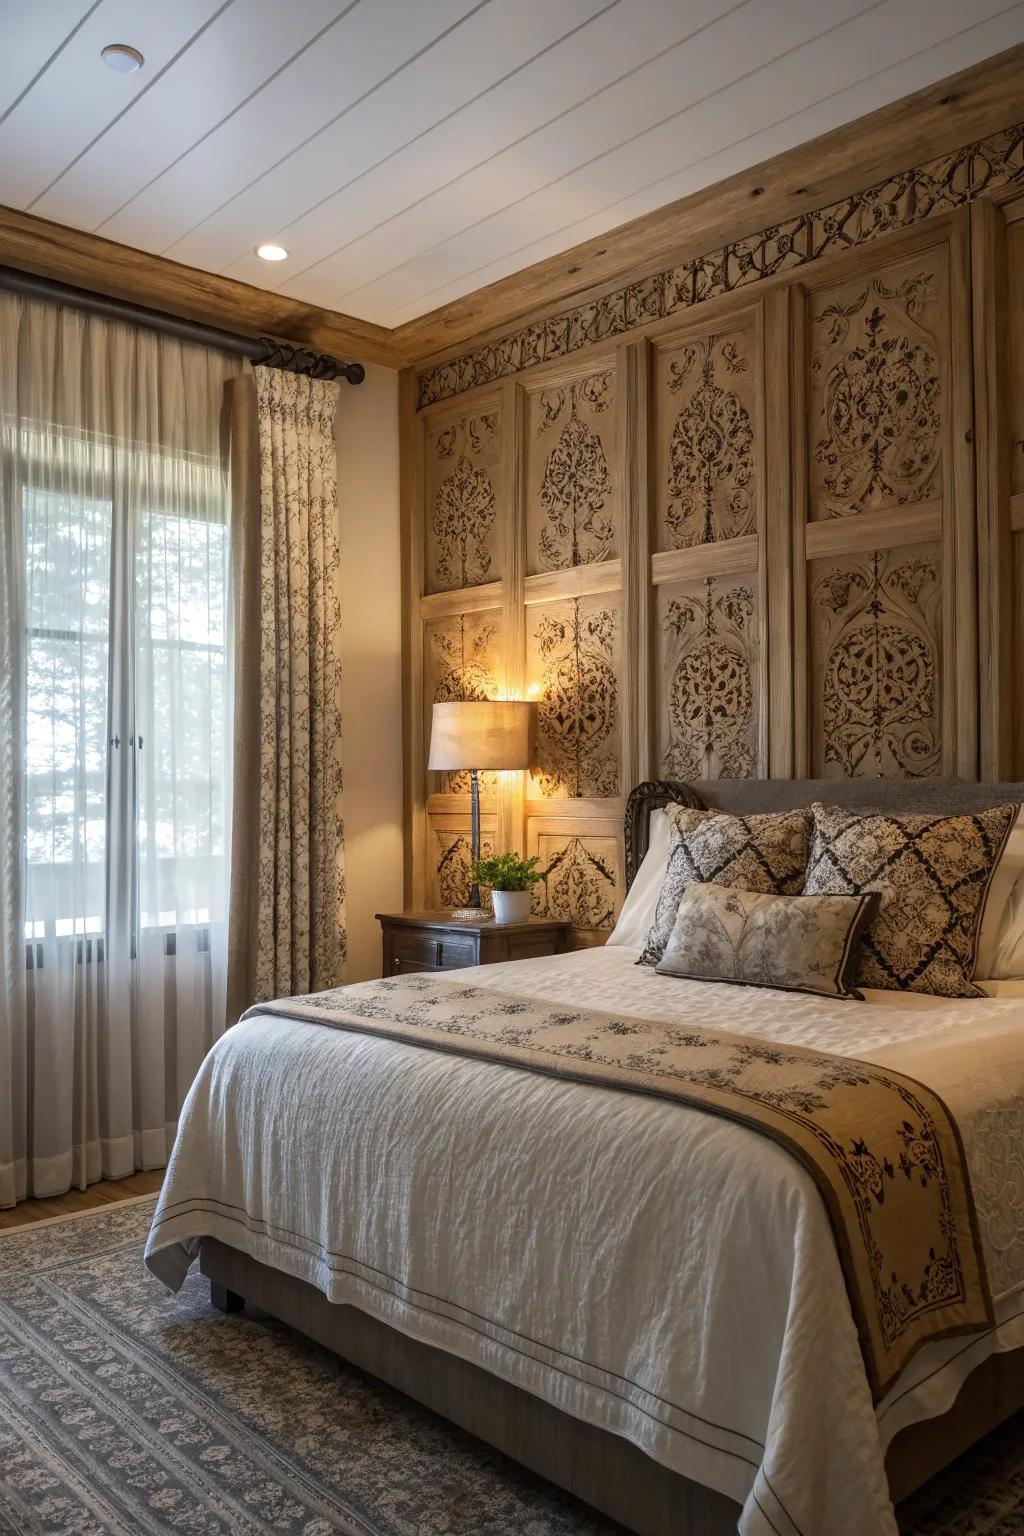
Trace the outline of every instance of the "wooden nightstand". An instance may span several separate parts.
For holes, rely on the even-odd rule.
[[[447,910],[376,914],[382,928],[383,977],[425,971],[439,971],[502,961],[551,955],[563,951],[570,926],[567,922],[534,917],[517,924],[498,924],[491,920],[478,922],[453,919]]]

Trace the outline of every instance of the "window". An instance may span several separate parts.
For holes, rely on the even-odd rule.
[[[41,964],[43,940],[104,934],[112,892],[131,906],[133,935],[144,929],[166,929],[170,955],[180,931],[222,919],[226,897],[226,779],[229,751],[227,664],[228,549],[224,478],[219,467],[197,460],[94,445],[84,472],[80,443],[60,443],[56,454],[51,436],[46,459],[23,458],[33,472],[21,489],[27,634],[25,799],[27,830],[26,934]]]

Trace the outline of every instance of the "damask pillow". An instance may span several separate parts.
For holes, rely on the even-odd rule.
[[[837,998],[863,998],[853,983],[858,961],[858,939],[878,908],[880,897],[875,892],[854,896],[777,896],[697,882],[683,892],[673,930],[657,970],[660,974],[784,989]]]
[[[802,890],[809,847],[810,817],[808,810],[745,816],[673,806],[668,812],[670,830],[668,863],[653,921],[638,963],[656,966],[661,959],[672,931],[682,894],[693,882],[710,883],[768,894],[797,894]]]
[[[857,979],[862,986],[954,997],[976,997],[984,995],[972,982],[978,938],[989,885],[1016,816],[1016,806],[1006,805],[979,812],[949,817],[927,814],[860,814],[815,803],[813,836],[805,889],[808,894],[856,894],[871,890],[881,893],[880,909],[861,940]]]

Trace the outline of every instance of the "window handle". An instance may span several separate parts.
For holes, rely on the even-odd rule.
[[[120,744],[120,740],[119,736],[115,734],[110,740],[110,744],[111,744],[116,748],[114,749],[119,749]]]

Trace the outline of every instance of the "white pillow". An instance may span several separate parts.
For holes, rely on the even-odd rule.
[[[639,950],[643,948],[648,931],[653,922],[658,899],[666,874],[669,849],[669,824],[665,809],[655,809],[649,818],[649,846],[627,895],[615,926],[606,942],[608,946],[628,947]]]
[[[990,885],[980,929],[975,974],[977,978],[1010,978],[1024,976],[1024,819],[1018,811]]]

